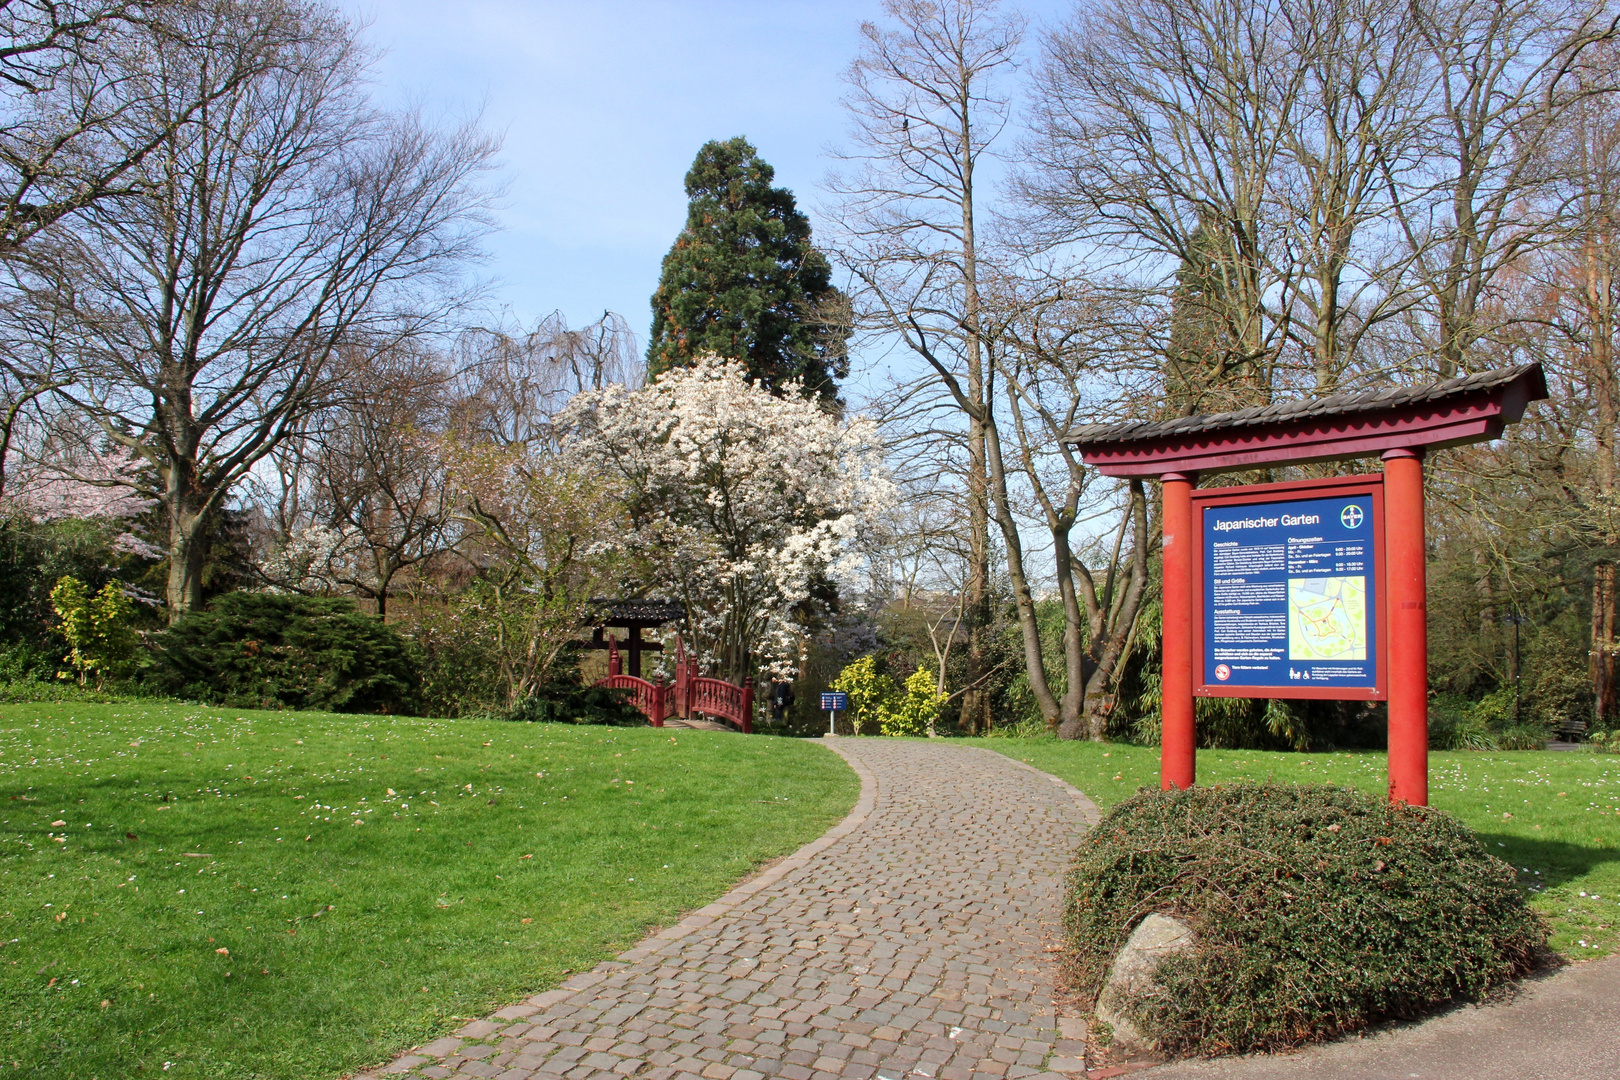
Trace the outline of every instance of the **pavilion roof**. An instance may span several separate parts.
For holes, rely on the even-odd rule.
[[[628,599],[592,598],[587,616],[588,622],[593,625],[626,627],[631,623],[650,626],[657,626],[684,618],[686,612],[683,604],[665,599]]]

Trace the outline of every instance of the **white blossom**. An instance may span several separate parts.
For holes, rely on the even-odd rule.
[[[156,503],[136,492],[143,460],[119,448],[101,452],[82,452],[58,459],[12,469],[3,495],[8,512],[19,512],[36,521],[75,519],[100,519],[113,520],[137,518]]]
[[[353,536],[342,530],[322,524],[314,524],[294,532],[257,565],[257,569],[268,583],[270,592],[325,593],[336,587],[336,568],[355,545]]]
[[[757,662],[775,678],[792,677],[807,622],[822,613],[817,583],[851,586],[866,569],[857,543],[896,496],[883,467],[876,425],[862,418],[841,421],[788,387],[781,398],[748,381],[742,364],[708,356],[633,392],[618,385],[577,395],[560,417],[568,454],[581,470],[616,488],[629,510],[630,526],[617,541],[645,571],[647,591],[686,603],[688,644],[704,659],[721,662],[733,677]]]

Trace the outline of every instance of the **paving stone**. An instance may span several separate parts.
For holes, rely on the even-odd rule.
[[[539,1011],[539,1007],[525,1004],[506,1007],[492,1015],[497,1018],[517,1020],[530,1016]]]
[[[839,740],[836,748],[867,774],[853,817],[764,874],[612,961],[458,1030],[461,1038],[482,1039],[501,1033],[500,1050],[442,1038],[397,1061],[443,1059],[418,1075],[533,1077],[537,1080],[905,1080],[1052,1080],[1083,1071],[1084,1022],[1056,1016],[1052,996],[1057,958],[1043,949],[1060,938],[1061,873],[1096,810],[1064,784],[1000,755],[957,744],[872,738]]]
[[[455,1037],[446,1037],[434,1041],[420,1048],[417,1052],[429,1056],[443,1058],[456,1053],[462,1044],[462,1040]]]

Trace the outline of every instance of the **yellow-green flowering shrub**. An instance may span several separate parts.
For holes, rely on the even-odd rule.
[[[850,718],[856,735],[860,735],[864,726],[881,727],[885,704],[898,693],[894,683],[888,675],[877,673],[875,656],[868,655],[860,658],[845,667],[829,686],[830,690],[843,692],[848,695]]]
[[[876,657],[868,655],[848,664],[831,683],[829,689],[846,693],[849,699],[849,713],[856,736],[869,726],[875,727],[885,736],[918,736],[931,734],[947,696],[938,692],[934,673],[925,667],[920,667],[907,678],[903,688],[897,688],[892,678],[876,671]]]
[[[921,665],[905,681],[903,691],[890,698],[884,705],[880,725],[884,736],[918,736],[931,734],[947,696],[939,693],[934,673]]]
[[[50,595],[52,606],[61,621],[57,629],[71,649],[65,659],[78,674],[78,682],[82,687],[93,674],[98,688],[106,675],[115,673],[134,655],[136,636],[130,624],[133,614],[133,605],[118,582],[109,582],[96,594],[90,594],[84,583],[69,574],[58,580]]]

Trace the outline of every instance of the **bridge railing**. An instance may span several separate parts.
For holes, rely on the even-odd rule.
[[[754,689],[751,678],[747,678],[741,687],[719,679],[697,676],[688,679],[689,695],[686,703],[687,715],[699,713],[724,719],[736,724],[743,733],[751,733]]]
[[[660,678],[656,683],[622,672],[622,660],[614,637],[609,635],[608,677],[597,681],[596,686],[629,691],[629,702],[646,716],[653,727],[662,727],[669,714],[673,688],[665,686]]]
[[[700,674],[697,661],[686,655],[683,642],[678,638],[675,680],[672,685],[664,685],[661,678],[655,682],[622,673],[622,661],[614,637],[608,634],[609,656],[609,675],[595,685],[629,691],[631,703],[646,715],[653,726],[662,727],[667,718],[674,716],[684,719],[700,714],[725,720],[735,724],[742,733],[751,733],[754,704],[753,678],[746,678],[741,686]]]
[[[667,697],[670,689],[660,682],[653,682],[626,674],[615,674],[598,681],[597,686],[629,691],[629,703],[646,715],[653,727],[662,727],[667,716]]]

